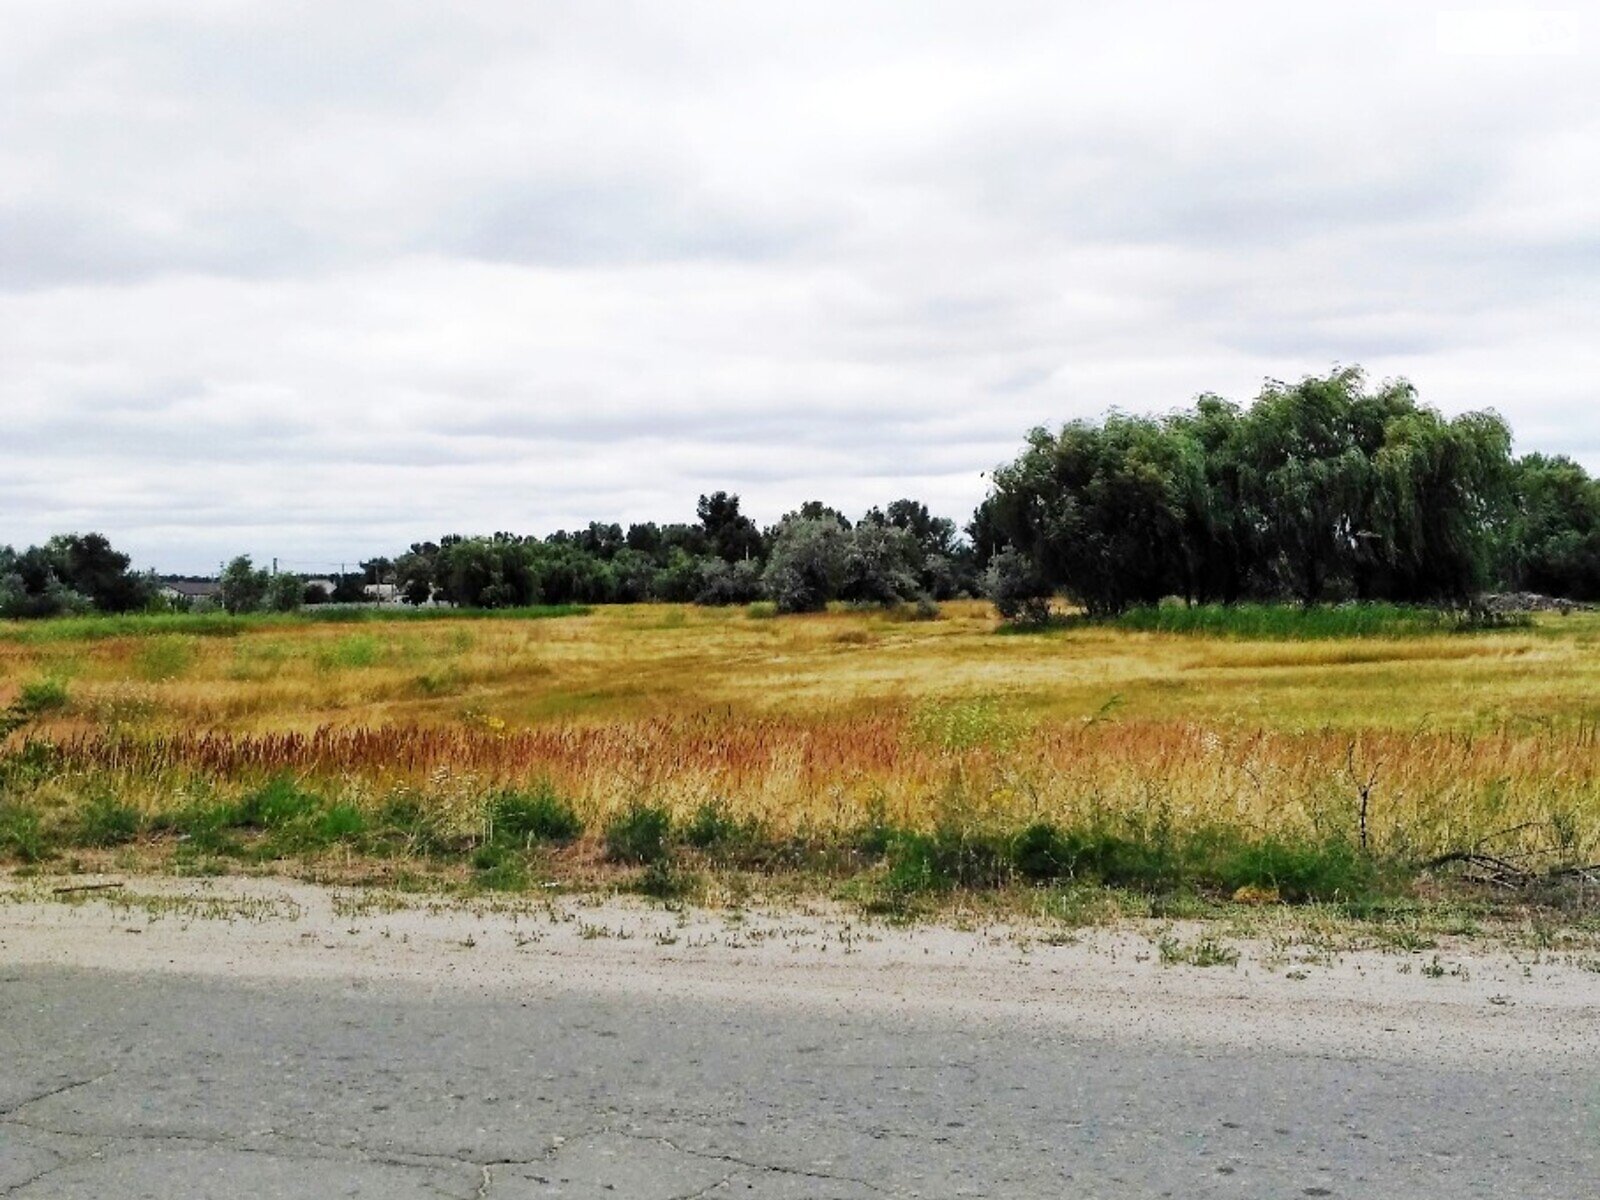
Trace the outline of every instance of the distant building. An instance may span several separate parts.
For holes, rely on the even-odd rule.
[[[306,578],[305,585],[308,592],[312,589],[316,589],[322,592],[325,599],[331,599],[337,586],[334,580],[323,577]]]
[[[365,584],[362,589],[363,595],[367,601],[383,604],[390,604],[399,603],[401,599],[398,587],[391,583],[379,583],[377,584]]]
[[[221,586],[217,581],[202,579],[163,579],[158,589],[158,594],[169,601],[219,600],[221,595]]]

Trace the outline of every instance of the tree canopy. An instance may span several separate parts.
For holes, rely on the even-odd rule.
[[[1360,369],[1348,368],[1293,384],[1270,383],[1248,408],[1204,395],[1191,408],[1159,419],[1112,414],[1100,422],[1074,421],[1054,432],[1035,428],[1017,459],[996,469],[992,491],[969,527],[988,555],[1007,545],[1026,557],[1045,587],[1063,592],[1092,613],[1111,613],[1173,595],[1207,603],[1287,596],[1308,604],[1338,598],[1426,602],[1463,600],[1497,580],[1520,467],[1511,458],[1511,431],[1496,413],[1470,413],[1450,419],[1419,402],[1412,386],[1399,380],[1370,389]],[[1584,520],[1578,479],[1557,483],[1547,469],[1525,483],[1548,499],[1540,539],[1564,565],[1573,555],[1571,528]]]

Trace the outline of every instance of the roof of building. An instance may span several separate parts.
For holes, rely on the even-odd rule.
[[[161,588],[187,597],[208,597],[220,595],[221,590],[220,584],[213,580],[169,580],[161,580]]]

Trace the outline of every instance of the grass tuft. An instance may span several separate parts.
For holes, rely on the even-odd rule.
[[[610,861],[623,864],[649,864],[664,861],[670,852],[671,815],[664,807],[642,804],[635,804],[611,820],[604,831],[605,853]]]
[[[558,795],[546,780],[528,792],[504,791],[491,798],[488,808],[490,840],[529,846],[543,842],[566,843],[578,838],[583,831],[583,823],[571,804]]]

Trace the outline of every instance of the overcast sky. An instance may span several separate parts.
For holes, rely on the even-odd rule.
[[[1359,362],[1375,377],[1406,375],[1445,412],[1494,406],[1514,423],[1520,448],[1565,452],[1600,471],[1600,39],[1596,21],[1571,11],[1530,17],[1433,4],[845,3],[437,3],[265,0],[5,0],[0,30],[0,542],[29,543],[61,530],[103,530],[145,566],[194,572],[241,551],[314,571],[448,532],[544,531],[589,520],[691,519],[699,492],[728,487],[761,522],[815,496],[853,512],[909,494],[964,522],[986,486],[980,473],[1015,453],[1027,428],[1106,410],[1167,411],[1208,390],[1247,400],[1262,384]]]

